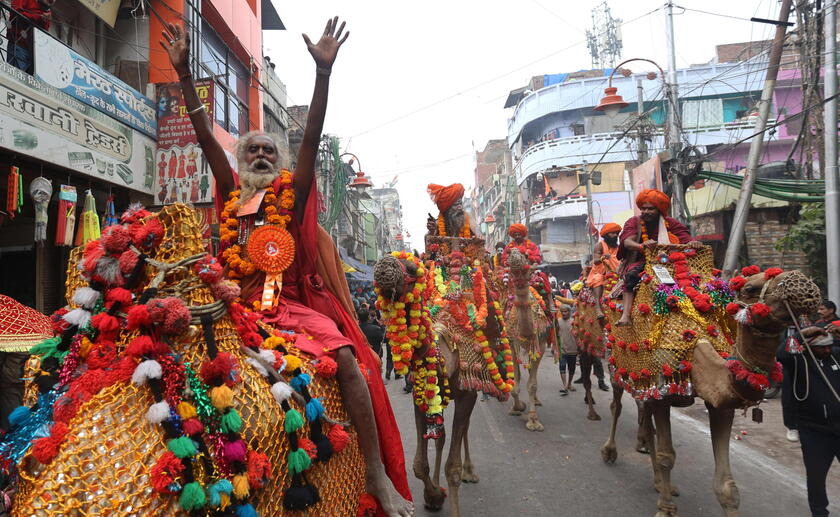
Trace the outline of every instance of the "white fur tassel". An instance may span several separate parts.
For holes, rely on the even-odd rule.
[[[91,319],[91,313],[87,310],[81,308],[77,308],[72,310],[63,316],[63,319],[72,325],[77,325],[80,329],[86,327],[89,323]]]
[[[270,390],[276,401],[280,404],[287,400],[291,397],[293,391],[290,385],[283,381],[279,381],[272,385]]]
[[[749,310],[746,308],[742,308],[735,314],[734,318],[737,322],[744,325],[748,325],[751,320],[751,316]]]
[[[162,401],[151,405],[146,414],[146,419],[151,423],[158,424],[166,420],[170,417],[170,407],[166,401]]]
[[[146,383],[148,379],[153,379],[160,378],[162,374],[162,369],[160,364],[155,360],[145,360],[137,366],[132,375],[132,382],[136,385],[142,385]]]
[[[86,309],[92,309],[98,300],[101,294],[97,291],[87,286],[79,287],[74,293],[73,298],[73,303]]]
[[[259,361],[254,358],[250,357],[246,359],[247,363],[254,367],[254,368],[261,376],[266,377],[268,376],[268,373],[260,361]]]

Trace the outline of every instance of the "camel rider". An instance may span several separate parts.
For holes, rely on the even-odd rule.
[[[238,162],[238,175],[232,170],[224,150],[214,135],[212,123],[198,96],[190,68],[190,35],[179,26],[168,23],[163,35],[168,44],[162,42],[178,75],[187,110],[198,140],[215,180],[217,209],[225,202],[221,236],[226,275],[240,284],[242,302],[260,315],[263,321],[280,329],[303,330],[313,338],[307,342],[297,339],[298,348],[316,357],[331,355],[338,364],[337,378],[349,416],[356,429],[360,448],[365,458],[367,491],[376,497],[386,515],[393,517],[408,515],[412,512],[399,431],[380,375],[374,375],[366,382],[359,365],[372,372],[379,372],[379,364],[352,314],[352,301],[333,241],[317,223],[317,193],[314,173],[327,104],[331,68],[347,35],[336,18],[329,20],[318,42],[314,44],[303,35],[316,66],[314,91],[294,173],[283,169],[286,159],[273,135],[255,131],[245,134],[236,142],[235,155]],[[291,258],[279,272],[267,257],[278,245]]]
[[[623,313],[616,325],[625,326],[632,324],[631,313],[635,295],[645,264],[644,247],[660,244],[687,244],[698,249],[703,244],[692,240],[689,230],[681,223],[675,219],[666,215],[670,207],[670,199],[664,192],[654,189],[645,189],[636,196],[636,204],[641,214],[627,220],[619,237],[618,258],[624,261],[621,267],[624,281],[623,306]]]
[[[509,254],[512,249],[517,248],[528,260],[531,265],[535,266],[542,263],[542,257],[538,246],[527,238],[528,230],[526,226],[520,223],[514,223],[509,227],[508,232],[509,236],[513,239],[505,248],[502,255],[502,263],[506,267]]]
[[[428,184],[427,190],[433,202],[437,205],[439,212],[433,234],[430,220],[427,225],[430,231],[429,235],[468,238],[476,237],[471,227],[470,220],[463,206],[463,197],[465,190],[462,184],[457,183],[447,186],[443,186],[435,184]]]
[[[618,239],[621,228],[618,224],[611,222],[604,225],[599,233],[602,239],[596,247],[594,252],[593,265],[586,279],[586,285],[593,289],[594,294],[597,301],[596,309],[598,319],[603,319],[604,315],[601,304],[603,296],[604,286],[606,282],[606,275],[608,272],[617,273],[619,268],[620,263],[617,256],[619,246]]]

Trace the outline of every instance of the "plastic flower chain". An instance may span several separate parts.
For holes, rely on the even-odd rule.
[[[769,373],[759,368],[752,368],[748,367],[741,361],[732,356],[727,358],[727,367],[737,381],[742,381],[754,390],[762,392],[770,387],[770,379],[778,383],[783,381],[782,365],[777,361],[775,362],[773,371]]]

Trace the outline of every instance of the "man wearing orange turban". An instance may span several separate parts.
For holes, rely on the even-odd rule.
[[[462,201],[465,190],[463,185],[458,183],[447,186],[429,184],[426,189],[432,200],[438,207],[439,213],[434,231],[430,223],[428,227],[431,235],[470,238],[475,237],[471,229],[469,218],[464,209]]]
[[[586,279],[586,285],[593,289],[597,302],[596,309],[599,320],[604,318],[601,303],[606,277],[608,273],[617,273],[620,264],[617,257],[619,245],[618,238],[622,228],[613,221],[604,225],[599,233],[602,239],[594,250],[593,265]]]
[[[508,256],[512,249],[516,248],[528,259],[530,264],[537,265],[542,263],[542,257],[538,246],[527,238],[528,234],[528,229],[524,224],[518,223],[513,223],[508,230],[508,234],[513,240],[506,246],[502,256],[502,264],[507,266]]]
[[[693,240],[689,231],[683,224],[667,215],[670,205],[670,198],[664,193],[655,189],[645,189],[636,196],[636,204],[640,211],[640,215],[631,218],[626,222],[619,238],[618,258],[626,261],[623,267],[624,275],[623,315],[615,325],[622,326],[631,325],[631,313],[636,289],[639,283],[645,264],[644,247],[659,244],[687,244],[698,247],[703,244]]]

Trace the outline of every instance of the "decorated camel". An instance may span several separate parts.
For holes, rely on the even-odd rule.
[[[578,341],[578,353],[580,361],[581,376],[585,393],[585,401],[588,407],[587,419],[592,420],[602,420],[595,410],[592,390],[591,373],[594,359],[602,359],[605,354],[605,338],[602,320],[598,318],[598,305],[594,290],[588,287],[583,287],[579,292],[576,298],[576,310],[573,317],[572,328],[573,334]],[[609,290],[616,284],[618,278],[612,274],[606,285]]]
[[[74,305],[53,315],[56,336],[31,351],[40,356],[27,397],[33,404],[13,411],[11,429],[0,444],[0,468],[17,475],[17,493],[11,515],[160,515],[217,513],[236,516],[325,514],[346,515],[373,515],[377,504],[366,492],[366,464],[355,426],[345,422],[350,419],[336,374],[337,362],[326,355],[314,360],[298,348],[312,338],[304,332],[274,330],[237,302],[239,287],[224,278],[220,264],[205,253],[202,231],[193,210],[183,205],[172,205],[153,215],[140,208],[126,213],[119,225],[106,228],[101,238],[74,252],[68,271],[68,298]]]
[[[470,456],[468,434],[470,419],[479,390],[504,402],[514,386],[514,364],[499,302],[494,299],[484,258],[484,240],[474,236],[461,202],[463,186],[456,184],[445,187],[430,184],[429,191],[441,212],[438,218],[429,220],[424,262],[408,252],[395,252],[379,261],[374,268],[375,287],[378,295],[377,305],[386,321],[386,334],[397,371],[408,373],[413,387],[417,444],[413,467],[415,476],[424,483],[424,500],[427,508],[440,509],[447,494],[439,483],[444,440],[443,411],[449,400],[454,401],[455,411],[445,472],[452,516],[460,516],[459,487],[462,482],[479,482]],[[430,475],[428,439],[435,439],[434,474]]]
[[[506,296],[505,307],[505,320],[512,343],[514,358],[515,384],[512,392],[513,404],[510,415],[521,415],[527,408],[527,417],[526,428],[531,431],[544,431],[544,425],[539,421],[537,407],[541,404],[537,398],[539,365],[545,352],[549,332],[554,332],[546,313],[552,314],[546,307],[544,299],[532,285],[533,272],[526,257],[518,249],[513,248],[507,257],[507,275],[502,295]],[[527,406],[520,398],[520,361],[524,364],[528,372],[527,392],[528,400]]]
[[[699,245],[645,245],[646,261],[631,311],[632,326],[615,326],[624,308],[613,300],[608,303],[608,345],[613,349],[610,364],[613,375],[614,397],[611,409],[613,418],[609,438],[600,451],[605,462],[612,463],[618,458],[615,437],[617,421],[621,413],[622,392],[626,391],[643,404],[642,425],[649,445],[655,485],[659,493],[657,517],[677,516],[677,509],[672,497],[676,491],[669,478],[676,456],[671,436],[670,408],[690,405],[696,396],[703,399],[709,412],[711,436],[715,461],[713,488],[726,516],[738,516],[739,496],[729,462],[729,440],[735,410],[759,405],[770,378],[780,381],[781,371],[774,358],[780,332],[797,316],[815,309],[820,299],[819,288],[801,272],[771,268],[763,272],[754,266],[743,269],[743,275],[726,282],[713,267],[710,247]]]

